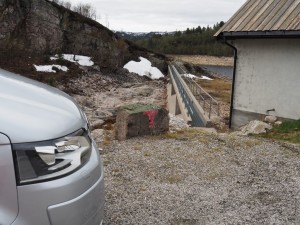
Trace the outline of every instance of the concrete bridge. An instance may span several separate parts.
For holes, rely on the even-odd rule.
[[[211,124],[211,119],[219,116],[219,103],[194,81],[193,79],[186,76],[187,72],[176,63],[169,64],[169,72],[170,80],[167,87],[168,93],[168,109],[170,113],[174,115],[179,116],[194,127],[209,127]]]

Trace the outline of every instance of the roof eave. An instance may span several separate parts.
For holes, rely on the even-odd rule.
[[[300,38],[300,30],[287,31],[283,30],[281,31],[250,31],[230,32],[222,32],[215,36],[218,40],[227,39],[225,40],[244,39],[250,39],[269,38]]]

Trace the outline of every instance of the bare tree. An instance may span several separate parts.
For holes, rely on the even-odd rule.
[[[69,1],[59,0],[52,0],[52,2],[54,2],[68,9],[71,9],[72,7],[71,3]]]
[[[97,19],[96,9],[90,4],[86,3],[80,3],[77,5],[73,7],[72,8],[72,4],[68,1],[60,0],[52,0],[52,2],[54,2],[66,8],[74,11],[86,17],[90,18],[94,20],[98,20]]]
[[[52,0],[52,2],[59,4],[61,4],[61,1],[59,0]]]
[[[77,12],[82,15],[89,18],[96,20],[97,19],[96,10],[95,8],[90,5],[92,4],[85,3],[87,4],[79,3],[78,5],[73,7],[73,11]]]
[[[106,13],[105,17],[106,23],[106,27],[109,28],[109,17]]]
[[[63,1],[61,5],[68,9],[71,9],[72,7],[71,3],[69,1],[65,1],[64,3]]]

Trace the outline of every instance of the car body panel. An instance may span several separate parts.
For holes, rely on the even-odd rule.
[[[81,129],[89,130],[86,118],[82,111],[71,97],[57,89],[41,83],[0,69],[0,190],[0,225],[53,225],[57,224],[72,225],[97,225],[102,224],[104,208],[104,181],[103,166],[100,158],[99,151],[94,141],[92,141],[91,155],[87,162],[81,167],[62,177],[57,177],[56,179],[21,185],[17,185],[15,172],[14,159],[16,149],[12,149],[13,144],[19,144],[30,143],[53,140],[73,133]]]
[[[48,207],[48,214],[52,225],[70,224],[75,225],[90,225],[99,224],[102,222],[103,214],[103,202],[106,200],[102,198],[98,199],[94,196],[103,196],[104,184],[100,178],[90,189],[81,195],[72,200]],[[68,212],[76,212],[81,208],[80,212],[72,215]]]
[[[8,135],[12,143],[21,143],[48,140],[58,138],[84,127],[85,119],[77,105],[71,97],[57,89],[41,83],[9,72],[4,70],[0,69],[0,122],[1,126],[0,131]]]
[[[19,203],[19,214],[13,225],[36,225],[41,224],[45,225],[68,224],[73,225],[73,223],[57,223],[57,221],[65,221],[65,217],[75,218],[82,222],[86,217],[88,215],[93,216],[85,211],[88,207],[93,212],[99,212],[99,218],[103,219],[104,197],[104,181],[103,168],[101,164],[97,147],[93,143],[93,148],[90,160],[86,165],[74,173],[65,177],[56,180],[34,184],[21,186],[18,187]],[[62,210],[62,214],[57,212],[57,209]],[[67,206],[66,208],[62,208],[63,204]],[[86,205],[88,201],[90,205]],[[71,209],[74,211],[69,211]]]
[[[18,203],[16,183],[14,169],[12,152],[11,148],[10,141],[6,135],[0,133],[0,224],[10,224],[14,221],[17,216],[18,212]]]

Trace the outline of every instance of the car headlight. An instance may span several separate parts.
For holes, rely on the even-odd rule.
[[[14,157],[17,181],[19,185],[35,183],[56,179],[60,178],[74,172],[83,166],[90,158],[92,146],[90,138],[87,131],[83,129],[64,137],[54,140],[39,142],[19,144],[13,144],[12,146]]]

